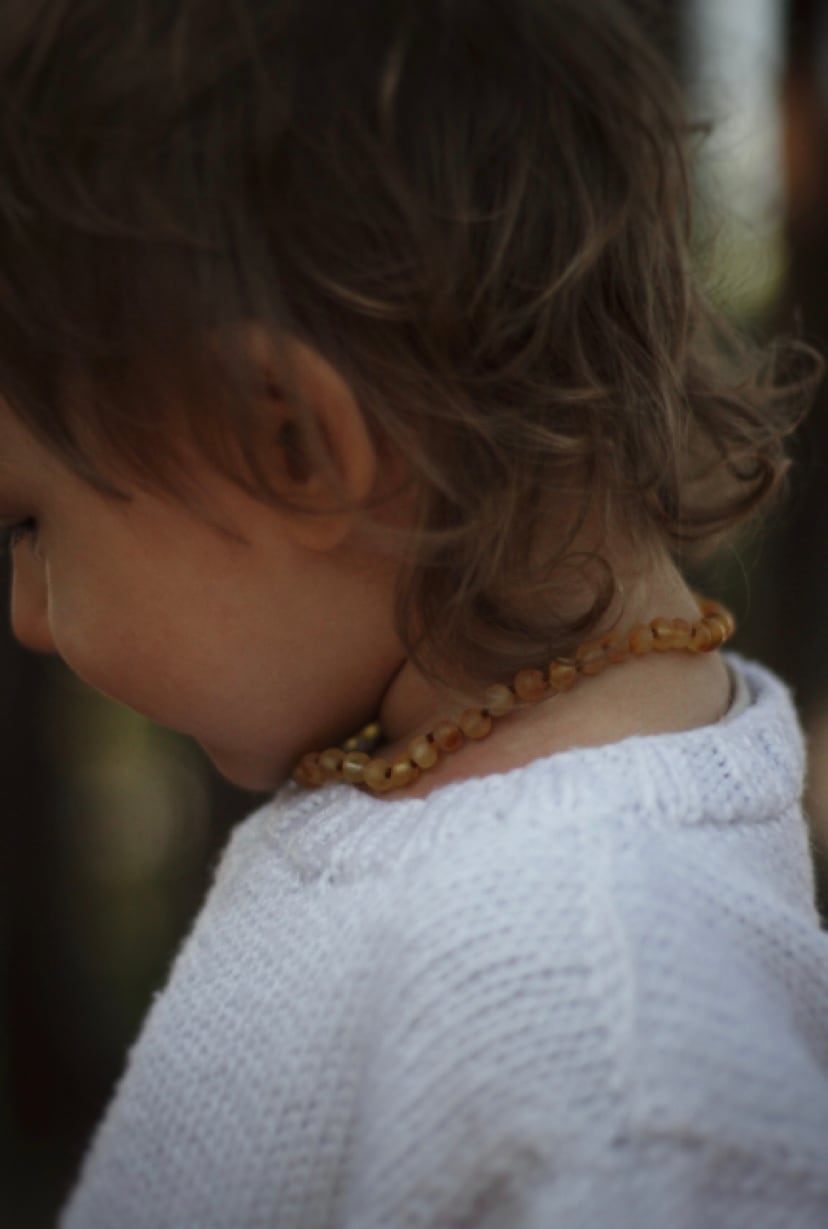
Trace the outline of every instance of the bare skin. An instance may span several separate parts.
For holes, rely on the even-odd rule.
[[[456,710],[456,704],[408,660],[393,625],[393,598],[398,565],[390,552],[375,549],[358,516],[341,512],[306,519],[254,499],[195,459],[198,478],[221,529],[171,497],[136,489],[128,502],[116,502],[87,485],[26,432],[6,407],[0,406],[0,525],[23,527],[14,533],[12,629],[26,647],[59,654],[71,669],[98,689],[161,722],[196,738],[226,777],[249,789],[277,788],[302,752],[335,744],[378,713],[388,741],[383,754],[403,753],[410,738]],[[503,771],[571,747],[603,745],[631,735],[685,730],[717,721],[730,701],[727,670],[720,657],[665,652],[615,667],[551,701],[517,712],[498,723],[490,737],[446,758],[405,793],[422,797],[448,782]],[[334,450],[347,491],[356,504],[376,492],[381,468],[349,389],[318,355],[297,346],[297,371]],[[626,549],[610,559],[623,582],[622,629],[657,616],[697,618],[696,603],[672,563]],[[323,482],[305,477],[298,495],[307,506],[332,506]],[[405,503],[389,501],[389,521],[405,523]],[[271,361],[259,338],[253,340],[263,363]]]
[[[497,721],[490,736],[475,743],[469,739],[458,753],[445,757],[404,792],[409,797],[423,797],[448,782],[508,771],[539,758],[577,747],[592,747],[616,742],[631,736],[684,731],[717,722],[726,712],[730,702],[730,678],[721,655],[671,652],[632,658],[582,682],[576,688],[534,706],[526,706]],[[389,742],[380,754],[391,759],[404,753],[413,732],[426,732],[441,718],[458,714],[457,704],[439,693],[407,663],[386,690],[380,710],[380,722]],[[661,615],[691,621],[699,617],[697,604],[675,568],[667,562],[655,573],[649,573],[628,589],[620,628],[628,628]]]

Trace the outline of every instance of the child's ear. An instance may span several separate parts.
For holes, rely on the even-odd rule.
[[[374,494],[378,477],[378,458],[376,446],[357,400],[345,379],[318,351],[295,339],[271,338],[263,328],[253,328],[249,337],[250,353],[259,368],[268,402],[265,412],[273,425],[276,447],[274,485],[298,510],[291,518],[290,532],[304,545],[312,549],[331,549],[348,534],[356,510],[364,506]]]

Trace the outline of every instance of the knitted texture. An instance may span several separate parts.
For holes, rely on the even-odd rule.
[[[825,1229],[828,1215],[828,943],[815,915],[808,841],[799,805],[803,753],[795,716],[783,686],[759,668],[738,662],[754,699],[743,713],[714,727],[563,753],[511,772],[447,786],[422,799],[382,800],[336,785],[308,795],[289,785],[234,833],[204,909],[145,1025],[62,1222],[64,1229],[463,1229]]]

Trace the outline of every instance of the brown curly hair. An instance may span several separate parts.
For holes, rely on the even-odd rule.
[[[477,679],[567,651],[607,611],[616,590],[606,570],[581,611],[555,600],[572,580],[572,542],[587,510],[677,554],[707,546],[757,509],[777,487],[786,466],[783,441],[814,383],[814,360],[786,346],[756,352],[708,309],[689,268],[688,129],[679,90],[629,3],[612,0],[138,0],[29,0],[0,14],[0,387],[16,414],[83,477],[114,490],[92,462],[91,438],[138,479],[175,486],[184,476],[162,428],[181,417],[206,457],[263,498],[279,498],[261,467],[254,376],[233,344],[208,344],[229,323],[256,320],[312,344],[347,378],[375,435],[405,457],[418,491],[418,516],[399,589],[399,625],[411,653],[431,666]],[[65,395],[71,378],[80,377],[84,403]]]

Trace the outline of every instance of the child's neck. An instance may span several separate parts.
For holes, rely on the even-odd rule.
[[[406,797],[422,797],[450,782],[507,771],[562,750],[613,743],[630,736],[684,731],[716,722],[727,710],[730,697],[729,675],[720,654],[690,654],[670,652],[635,658],[586,681],[574,689],[536,706],[523,708],[499,722],[490,737],[478,743],[467,743],[460,753],[445,758],[404,792]],[[403,754],[412,735],[431,728],[438,719],[452,715],[454,704],[408,662],[393,679],[384,696],[379,717],[387,740],[381,755],[390,759]],[[699,616],[697,603],[674,567],[668,564],[642,582],[627,584],[619,631],[661,616],[693,620]]]

